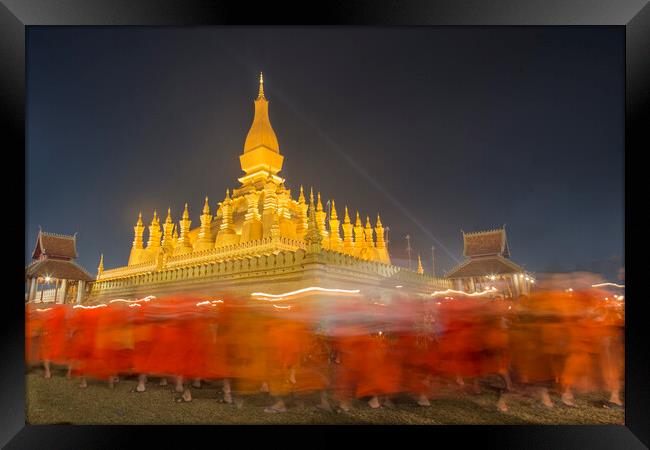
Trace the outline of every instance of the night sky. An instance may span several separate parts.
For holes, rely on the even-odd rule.
[[[405,235],[410,233],[414,256],[421,252],[425,271],[430,271],[432,245],[436,247],[436,270],[439,276],[462,260],[462,229],[469,232],[506,225],[512,259],[531,272],[593,270],[614,281],[624,258],[624,31],[616,28],[203,28],[30,28],[28,34],[25,263],[29,263],[39,225],[46,231],[77,235],[79,263],[94,275],[102,251],[106,269],[127,264],[138,210],[147,226],[155,208],[164,215],[169,205],[176,222],[187,200],[193,225],[198,226],[204,195],[209,195],[212,212],[242,174],[238,158],[253,117],[253,99],[257,96],[259,70],[263,70],[271,120],[285,160],[281,174],[296,196],[300,185],[322,191],[323,202],[334,197],[341,220],[344,204],[375,220],[378,211],[390,232],[390,250],[395,262],[406,265]]]

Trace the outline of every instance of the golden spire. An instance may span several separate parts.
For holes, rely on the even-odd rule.
[[[226,190],[226,199],[230,199],[230,193],[228,187]]]
[[[134,227],[134,234],[133,249],[143,249],[143,236],[144,228],[142,220],[142,214],[143,213],[139,212],[137,223]]]
[[[255,113],[253,122],[245,140],[244,149],[244,154],[261,147],[263,147],[275,153],[279,153],[279,144],[275,133],[270,122],[268,110],[268,100],[264,97],[263,82],[263,78],[260,74],[260,81],[258,97],[254,102],[255,108]],[[277,161],[278,158],[271,158],[270,160],[258,161],[256,165],[266,165],[279,166],[274,168],[277,173],[281,168],[281,161]],[[246,172],[246,167],[241,168]]]
[[[350,220],[349,214],[348,212],[348,208],[346,204],[345,208],[344,223],[347,224],[351,223]]]
[[[310,207],[313,202],[314,202],[313,187],[311,187],[310,190]]]
[[[362,227],[362,224],[360,218],[359,212],[357,210],[356,215],[356,221],[355,226],[358,227]]]
[[[383,227],[380,217],[379,212],[377,216],[376,227]]]
[[[210,211],[208,197],[207,195],[205,198],[205,201],[203,209],[203,214],[207,215],[210,214]]]
[[[331,208],[331,212],[330,219],[332,220],[336,220],[338,219],[337,212],[335,206],[335,202],[332,198]]]
[[[161,243],[161,234],[159,218],[158,218],[156,209],[154,212],[152,221],[149,227],[149,239],[147,243],[147,248],[156,249],[160,247]]]
[[[188,204],[186,203],[185,202],[184,211],[182,215],[182,219],[185,220],[189,219],[189,217]]]
[[[421,258],[419,254],[418,255],[418,264],[417,273],[422,275],[424,272],[421,261]]]
[[[100,275],[102,274],[104,270],[103,257],[103,253],[101,253],[100,258],[100,260],[98,268],[98,275]]]
[[[304,203],[305,201],[304,193],[302,184],[300,187],[300,192],[298,200],[300,203]]]
[[[321,200],[321,196],[320,192],[318,192],[317,197],[317,211],[323,211],[323,206]]]
[[[263,80],[263,74],[264,73],[260,72],[259,85],[258,100],[261,99],[265,99],[264,93]]]
[[[366,217],[366,222],[365,227],[366,229],[370,229],[371,228],[371,224],[369,218],[369,216]]]
[[[171,209],[172,208],[168,207],[168,211],[166,219],[163,225],[163,229],[162,246],[166,251],[171,251],[174,246],[174,239],[173,234],[174,224],[171,215]]]

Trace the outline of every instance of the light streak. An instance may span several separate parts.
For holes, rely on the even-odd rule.
[[[127,305],[130,307],[141,307],[142,305],[138,303],[134,303],[134,304]]]
[[[77,308],[90,309],[94,309],[102,307],[107,307],[107,305],[105,304],[97,304],[99,305],[89,306],[81,305],[77,305],[73,306],[73,309]]]
[[[43,309],[37,308],[36,311],[43,312],[48,311],[54,308],[49,307],[51,308],[45,308]]]
[[[291,308],[290,304],[289,306],[279,306],[274,304],[273,307],[280,309],[291,309]]]
[[[479,296],[494,292],[498,290],[494,287],[491,287],[481,292],[468,293],[463,291],[448,289],[444,291],[436,291],[431,294],[432,298],[439,295],[443,295],[447,294],[452,293],[470,296]]]
[[[318,292],[326,292],[339,293],[356,294],[360,292],[359,288],[354,290],[338,289],[333,289],[318,287],[309,287],[281,294],[270,294],[259,292],[252,293],[251,296],[256,297],[263,297],[277,299],[281,299],[288,296],[295,295],[302,293],[315,291]]]
[[[608,282],[604,282],[606,283],[602,283],[591,285],[591,287],[597,287],[608,286],[612,286],[620,288],[624,288],[625,286],[626,285],[621,285],[614,283]]]
[[[396,285],[395,287],[399,289],[399,288],[403,288],[403,286],[401,285]]]

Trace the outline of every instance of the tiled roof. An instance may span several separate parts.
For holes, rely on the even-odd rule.
[[[499,255],[509,257],[509,253],[506,236],[505,228],[478,232],[468,233],[463,232],[464,248],[464,256],[469,257],[492,255]]]
[[[491,255],[493,256],[475,257],[467,260],[450,271],[446,275],[447,278],[461,278],[482,276],[526,272],[523,268],[508,259],[498,255]]]
[[[43,232],[41,231],[38,236],[36,245],[32,257],[36,259],[43,255],[50,257],[68,259],[74,259],[77,257],[76,244],[76,238],[73,236],[69,236]]]
[[[73,280],[78,280],[91,281],[96,279],[74,262],[66,260],[46,259],[42,259],[34,262],[26,267],[26,277],[31,278],[42,276],[42,277],[49,276],[53,278]]]

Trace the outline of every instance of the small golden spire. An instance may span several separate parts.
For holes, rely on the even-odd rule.
[[[379,213],[378,214],[377,216],[376,227],[378,227],[378,228],[383,226],[381,221]]]
[[[101,253],[100,256],[100,260],[98,268],[98,274],[99,274],[103,273],[104,269],[103,258],[103,253]]]
[[[350,223],[350,219],[348,211],[348,208],[346,204],[345,209],[344,222],[345,224],[349,224]]]
[[[258,99],[265,99],[264,93],[263,80],[263,74],[264,73],[260,72],[259,84],[259,88]]]
[[[142,220],[142,214],[140,210],[137,222],[136,226],[137,224],[137,226],[141,226],[143,225]]]
[[[157,224],[159,223],[157,215],[157,212],[155,208],[152,220],[152,224]]]
[[[304,203],[305,201],[304,193],[302,184],[300,187],[300,191],[298,200],[300,203]]]
[[[205,201],[203,209],[203,214],[207,215],[210,214],[209,203],[208,196],[206,196],[205,199]]]
[[[362,227],[362,224],[360,218],[359,212],[357,210],[356,215],[356,221],[355,226],[358,227]]]
[[[172,223],[171,213],[171,209],[172,208],[168,207],[168,211],[166,219],[166,221],[165,221],[167,224]]]
[[[335,203],[334,199],[332,199],[331,208],[331,212],[330,219],[332,220],[336,220],[338,219],[337,212],[335,207]]]
[[[421,258],[419,254],[418,255],[418,264],[417,273],[419,274],[423,274],[424,272],[421,261]]]
[[[369,216],[367,216],[366,219],[366,223],[365,227],[368,229],[372,228],[371,227],[371,224],[369,218]]]
[[[312,186],[310,189],[310,205],[313,204],[314,201],[313,188]]]
[[[183,215],[182,214],[182,219],[186,219],[185,220],[189,219],[189,216],[188,205],[189,204],[185,203]]]
[[[317,197],[317,211],[323,211],[323,205],[322,205],[320,192],[318,192]]]

